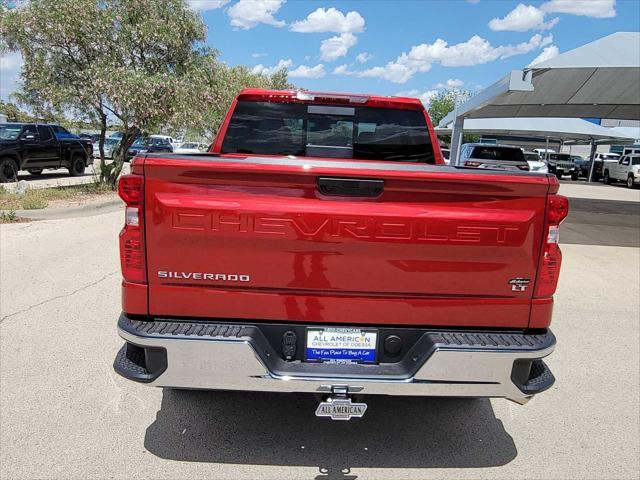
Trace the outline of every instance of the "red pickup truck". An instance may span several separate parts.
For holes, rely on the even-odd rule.
[[[113,368],[126,378],[158,387],[316,393],[322,398],[315,415],[341,420],[364,415],[367,394],[508,398],[521,404],[553,385],[554,378],[542,359],[553,351],[556,341],[549,328],[561,261],[557,230],[568,212],[568,199],[557,194],[559,185],[554,175],[484,170],[445,166],[434,131],[422,103],[410,98],[249,89],[241,92],[233,103],[208,154],[146,154],[133,160],[132,173],[121,178],[118,192],[126,204],[125,225],[120,235],[123,310],[117,328],[125,343],[117,355]]]

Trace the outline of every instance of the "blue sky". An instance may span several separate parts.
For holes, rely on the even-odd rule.
[[[258,71],[268,72],[278,65],[286,66],[290,72],[290,80],[299,86],[311,89],[420,96],[425,102],[439,89],[450,87],[475,90],[488,86],[512,69],[522,68],[538,58],[548,58],[617,31],[640,31],[640,3],[636,0],[559,0],[521,2],[502,0],[407,1],[195,0],[188,3],[201,13],[208,28],[208,43],[220,51],[222,60],[231,65],[244,64]],[[1,58],[0,95],[4,99],[15,87],[14,83],[20,64],[19,56],[11,54]]]
[[[524,67],[542,54],[549,56],[569,50],[616,31],[640,31],[640,3],[636,0],[539,1],[525,2],[500,0],[412,1],[274,1],[261,2],[190,2],[200,9],[209,30],[209,43],[220,50],[222,59],[229,64],[270,67],[288,64],[292,82],[304,88],[388,94],[409,92],[426,100],[433,91],[447,85],[474,90],[489,85],[512,69]],[[204,9],[221,5],[220,9]]]

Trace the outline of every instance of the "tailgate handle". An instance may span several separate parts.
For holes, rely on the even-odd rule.
[[[319,177],[317,181],[317,187],[320,192],[325,195],[361,197],[377,197],[383,192],[384,180],[372,179],[357,179],[343,178]]]

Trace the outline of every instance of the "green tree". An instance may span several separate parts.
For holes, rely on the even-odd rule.
[[[202,59],[215,59],[215,52],[200,45],[205,39],[205,27],[200,16],[185,6],[184,0],[33,0],[21,8],[10,10],[3,15],[2,33],[10,48],[20,50],[25,61],[21,74],[22,86],[16,97],[36,110],[46,109],[57,112],[71,113],[90,120],[101,127],[100,149],[101,153],[100,175],[103,180],[115,186],[129,147],[140,133],[151,131],[190,108],[189,99],[197,95],[199,89],[197,69],[206,63]],[[104,137],[109,119],[121,123],[124,134],[119,151],[112,163],[106,164],[103,153]]]
[[[12,102],[5,102],[0,99],[0,112],[5,114],[7,117],[7,121],[12,122],[31,122],[35,120],[33,116],[26,112],[22,110],[16,105]]]
[[[428,108],[428,112],[434,126],[437,126],[438,124],[444,117],[458,106],[467,101],[472,96],[471,92],[457,89],[450,90],[443,90],[430,100]]]
[[[435,128],[445,116],[473,96],[472,92],[463,90],[453,89],[440,91],[437,95],[430,100],[428,108],[428,113]],[[481,138],[477,135],[463,135],[463,143],[477,142]],[[448,134],[439,137],[440,141],[445,144],[450,144],[451,138]]]
[[[227,111],[238,92],[244,88],[292,89],[293,85],[288,82],[286,69],[279,70],[270,76],[252,73],[247,67],[239,65],[230,67],[218,62],[214,62],[205,68],[198,69],[201,78],[198,83],[201,87],[201,95],[195,101],[199,103],[190,111],[183,112],[190,117],[190,125],[192,130],[201,136],[207,136],[211,138],[217,131]],[[178,124],[183,125],[187,123],[187,119],[178,117]]]
[[[255,75],[243,66],[229,67],[216,60],[216,51],[204,45],[206,29],[201,17],[186,6],[184,0],[33,0],[18,9],[0,10],[2,14],[1,34],[10,49],[20,50],[25,61],[21,75],[21,87],[15,96],[22,104],[27,105],[37,114],[65,118],[69,115],[100,127],[100,179],[115,186],[129,147],[137,136],[163,128],[211,135],[216,130],[234,96],[243,87],[289,88],[286,69],[269,76]],[[120,124],[124,135],[113,162],[106,164],[103,151],[104,138],[109,122]]]
[[[290,89],[295,88],[293,84],[289,83],[288,78],[288,72],[286,68],[282,68],[270,76],[269,81],[269,88],[285,90],[283,89]]]

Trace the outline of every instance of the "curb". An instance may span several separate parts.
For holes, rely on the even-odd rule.
[[[61,219],[83,217],[108,213],[118,210],[123,206],[123,202],[118,198],[106,202],[79,206],[59,208],[49,208],[29,210],[14,210],[16,216],[26,218],[33,220],[46,220]],[[8,213],[8,210],[0,210],[0,212]]]

